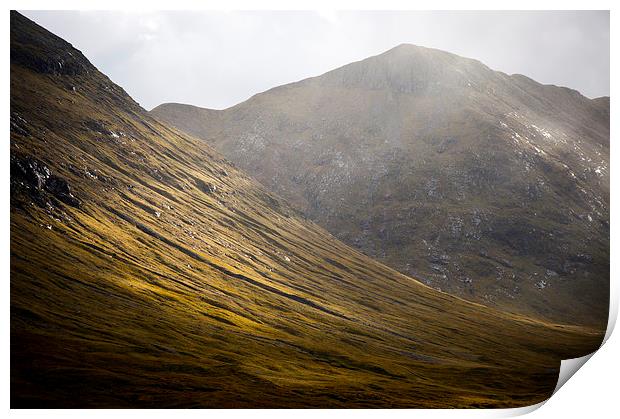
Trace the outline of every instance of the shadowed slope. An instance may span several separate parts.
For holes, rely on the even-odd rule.
[[[517,406],[535,403],[549,396],[555,385],[560,358],[580,356],[594,349],[603,336],[586,328],[555,325],[506,314],[435,291],[347,247],[232,166],[202,142],[167,127],[153,119],[68,44],[16,13],[11,15],[11,407],[381,407]],[[71,73],[65,73],[67,56],[74,60]]]

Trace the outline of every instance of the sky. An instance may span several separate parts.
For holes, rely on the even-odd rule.
[[[493,69],[511,74],[521,73],[542,83],[570,87],[591,98],[610,95],[610,36],[609,11],[465,11],[357,12],[209,11],[147,12],[57,11],[21,11],[24,15],[73,44],[101,71],[122,87],[147,110],[166,102],[185,103],[215,109],[230,107],[272,87],[318,75],[348,63],[381,53],[399,44],[406,43],[441,49],[463,56],[478,59]]]

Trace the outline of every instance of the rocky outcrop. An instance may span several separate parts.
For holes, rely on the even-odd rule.
[[[48,167],[40,161],[30,156],[22,157],[12,154],[11,157],[11,195],[24,194],[40,207],[44,207],[50,204],[50,200],[55,202],[59,201],[73,207],[79,207],[81,204],[80,200],[73,195],[70,185],[64,178],[54,175]]]

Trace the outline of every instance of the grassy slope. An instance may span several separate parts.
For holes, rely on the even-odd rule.
[[[231,166],[203,143],[156,122],[104,76],[92,70],[74,75],[35,71],[11,59],[11,117],[16,126],[11,133],[11,153],[15,158],[36,157],[69,184],[82,205],[77,208],[57,201],[44,192],[45,205],[34,205],[27,189],[12,184],[11,211],[11,407],[230,406],[518,406],[546,399],[555,385],[560,358],[579,356],[596,348],[602,336],[584,328],[552,325],[503,313],[441,294],[356,252],[300,216],[287,205]],[[18,16],[12,14],[12,53],[27,50],[21,31],[34,31],[35,39],[51,36]],[[91,128],[95,120],[103,133]]]

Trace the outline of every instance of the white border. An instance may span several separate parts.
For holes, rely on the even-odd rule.
[[[391,0],[372,1],[366,0],[299,1],[273,0],[252,1],[246,0],[213,1],[185,0],[164,1],[158,0],[129,2],[121,0],[92,0],[87,2],[74,0],[54,1],[33,0],[9,1],[4,2],[7,8],[1,18],[3,32],[6,38],[9,32],[9,9],[29,10],[44,9],[50,10],[75,9],[108,10],[187,10],[194,9],[229,10],[433,10],[611,10],[611,74],[618,74],[617,55],[617,11],[612,6],[617,2],[597,0],[583,1],[532,0],[508,1],[471,0],[467,2],[452,0],[417,1]],[[571,380],[541,408],[532,413],[532,417],[582,417],[586,415],[597,417],[607,417],[617,410],[616,389],[620,351],[617,337],[609,338],[617,317],[618,307],[618,289],[616,280],[619,267],[615,260],[618,238],[616,223],[611,222],[611,295],[610,322],[604,347],[593,356],[587,367],[577,373],[577,378]],[[185,411],[155,410],[146,411],[124,410],[86,410],[9,411],[9,377],[10,359],[9,336],[10,275],[9,206],[9,183],[8,144],[10,99],[9,92],[9,41],[5,38],[3,46],[4,65],[0,69],[2,77],[5,140],[4,147],[4,164],[0,165],[0,172],[2,195],[6,199],[0,210],[4,221],[0,237],[3,278],[3,315],[0,321],[0,330],[3,336],[0,390],[4,408],[1,412],[12,416],[27,417],[43,415],[51,417],[80,417],[106,418],[110,416],[162,418],[177,414],[187,417],[202,417],[207,413],[203,411]],[[407,418],[416,415],[433,418],[448,417],[503,417],[526,413],[533,408],[500,410],[394,410],[378,412],[374,410],[340,410],[336,411],[316,410],[277,411],[269,410],[243,411],[220,410],[208,412],[222,418],[234,418],[250,415],[254,418],[288,417],[293,414],[299,419],[315,419],[315,415],[347,417],[374,417],[378,414]],[[618,126],[615,109],[615,99],[618,93],[617,85],[611,77],[612,141],[613,145]],[[611,184],[616,185],[617,146],[611,145]],[[616,219],[616,199],[612,187],[611,204],[612,219]]]
[[[146,0],[130,2],[119,0],[91,0],[87,2],[76,0],[57,0],[53,2],[42,0],[11,0],[4,2],[12,9],[66,10],[70,9],[99,10],[220,10],[228,11],[233,10],[482,10],[486,9],[491,10],[610,10],[614,2],[610,0],[597,0],[583,1],[567,0],[563,1],[557,0],[507,0],[500,2],[489,0],[472,0],[465,2],[457,0],[419,0],[415,1],[397,0],[308,0],[262,0],[258,1],[246,0],[176,0],[172,1],[160,0]]]

